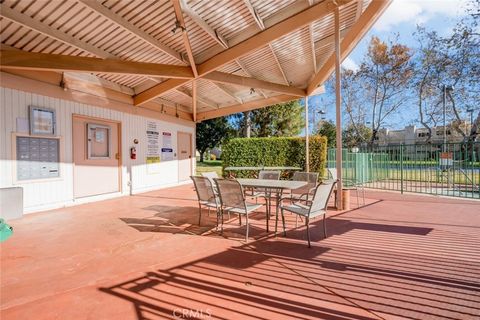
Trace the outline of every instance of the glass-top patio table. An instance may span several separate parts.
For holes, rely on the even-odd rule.
[[[240,178],[236,179],[243,187],[247,187],[264,189],[269,192],[265,192],[267,202],[267,221],[270,218],[270,208],[272,196],[276,200],[275,217],[276,218],[275,225],[275,234],[277,231],[279,201],[281,198],[284,190],[294,190],[305,186],[308,182],[304,181],[278,180],[262,179],[256,179]],[[268,225],[269,225],[268,221],[267,222],[267,233],[269,230]]]

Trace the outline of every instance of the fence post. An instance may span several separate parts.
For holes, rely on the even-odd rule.
[[[401,181],[401,193],[402,195],[404,190],[403,185],[403,154],[403,144],[401,144],[400,147],[400,165]]]

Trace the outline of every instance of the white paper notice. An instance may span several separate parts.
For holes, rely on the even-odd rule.
[[[146,155],[147,171],[150,173],[155,173],[159,171],[160,167],[159,168],[160,158],[160,137],[158,128],[156,122],[149,121],[147,124],[147,148]]]
[[[162,136],[163,138],[162,142],[161,157],[162,161],[170,161],[174,160],[174,154],[172,144],[172,134],[169,132],[162,132]]]

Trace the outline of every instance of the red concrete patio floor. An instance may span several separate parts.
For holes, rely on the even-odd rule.
[[[14,236],[1,245],[1,319],[155,319],[159,318],[236,319],[392,319],[403,318],[426,319],[477,319],[480,315],[480,202],[368,191],[368,205],[360,209],[342,213],[332,211],[327,220],[329,238],[323,240],[320,221],[314,223],[312,249],[306,247],[304,227],[295,228],[294,217],[287,216],[287,238],[266,233],[264,213],[254,215],[252,238],[246,245],[243,241],[244,229],[233,216],[223,237],[214,231],[214,216],[204,218],[201,227],[197,226],[197,208],[192,186],[188,185],[144,194],[29,215],[11,223],[15,229]]]

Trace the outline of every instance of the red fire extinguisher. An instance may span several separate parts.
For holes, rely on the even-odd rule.
[[[137,158],[136,148],[135,147],[131,147],[130,150],[130,157],[133,161],[134,160]]]

